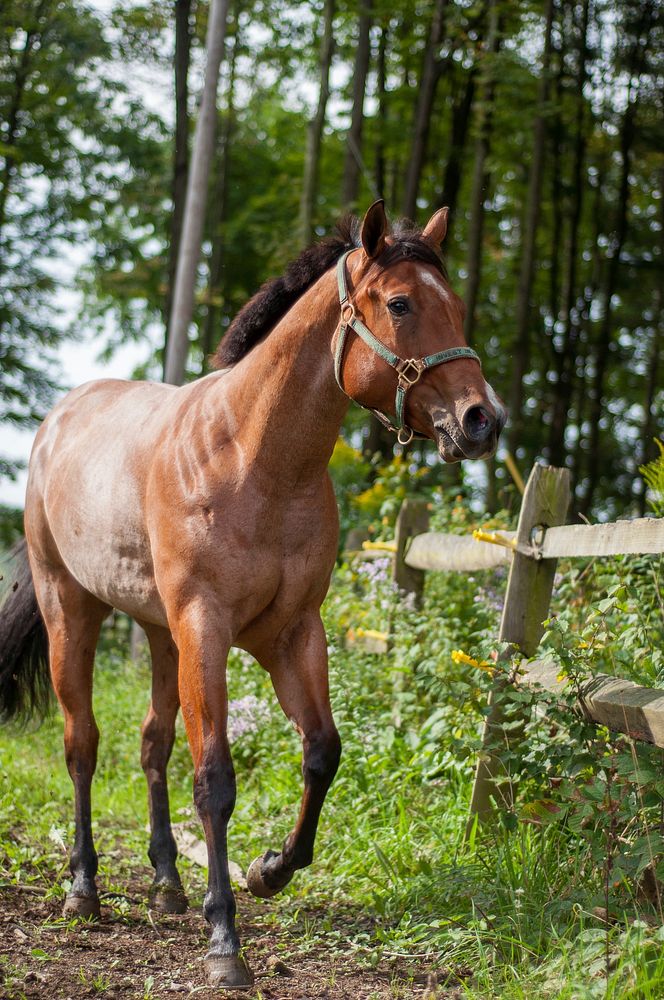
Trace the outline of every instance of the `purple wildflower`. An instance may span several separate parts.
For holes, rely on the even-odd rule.
[[[253,695],[248,695],[240,699],[230,700],[228,708],[228,736],[229,742],[233,743],[242,736],[259,731],[261,721],[266,713],[266,704]]]

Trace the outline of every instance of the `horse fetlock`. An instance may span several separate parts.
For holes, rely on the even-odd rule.
[[[77,890],[79,882],[81,883],[82,895],[88,894],[87,890],[91,885],[94,889],[94,880],[98,870],[98,855],[91,843],[81,840],[77,845],[76,841],[70,856],[70,870],[74,878],[73,891]]]
[[[176,843],[170,830],[167,834],[153,832],[147,854],[156,874],[155,881],[169,880],[173,878],[180,879],[174,866],[178,855]]]

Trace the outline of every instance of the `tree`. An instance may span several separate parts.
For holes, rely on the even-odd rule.
[[[508,432],[508,445],[511,452],[515,454],[523,433],[522,403],[523,399],[523,378],[529,366],[530,354],[530,332],[532,287],[537,252],[536,239],[540,216],[543,174],[546,140],[546,117],[549,99],[549,82],[554,0],[546,0],[544,42],[541,73],[539,82],[537,109],[533,130],[533,142],[523,234],[512,356],[512,368],[509,397],[510,426]]]
[[[183,226],[178,258],[165,366],[165,381],[180,385],[184,381],[189,342],[188,332],[193,310],[197,267],[200,256],[209,173],[213,152],[217,117],[216,98],[220,66],[223,52],[229,0],[211,0],[206,43],[207,58],[204,85],[196,128],[190,172],[188,177]]]
[[[209,260],[206,305],[201,341],[202,358],[201,363],[202,375],[207,371],[208,360],[214,348],[221,310],[223,269],[226,249],[225,232],[228,219],[229,184],[233,138],[235,126],[235,96],[237,61],[241,45],[241,28],[236,15],[234,36],[229,62],[226,109],[222,115],[216,161],[215,195],[213,199],[212,223],[210,237],[212,249]]]
[[[170,230],[168,274],[164,307],[165,330],[164,351],[164,375],[166,360],[173,292],[182,230],[187,184],[189,157],[189,146],[188,81],[191,41],[191,0],[175,0],[175,41],[174,64],[175,102],[175,127],[173,157],[172,203]]]
[[[158,171],[152,169],[162,147],[163,133],[159,120],[134,103],[108,64],[119,54],[107,37],[103,20],[91,10],[71,0],[7,0],[0,9],[0,371],[0,418],[25,426],[41,418],[53,403],[60,381],[55,350],[68,331],[58,304],[63,288],[73,283],[75,266],[67,263],[78,246],[88,246],[123,208],[118,193],[135,183],[148,187],[148,170],[158,180]],[[12,472],[12,463],[3,460],[0,471]]]
[[[403,215],[408,218],[415,219],[417,198],[421,173],[426,151],[436,90],[441,68],[439,51],[444,31],[444,17],[447,0],[435,0],[428,41],[425,49],[423,66],[416,109],[411,150],[406,179],[406,185],[402,208]]]
[[[486,196],[489,185],[490,175],[486,165],[490,146],[493,115],[493,105],[496,79],[495,58],[500,45],[498,1],[490,0],[488,34],[482,74],[482,84],[478,115],[477,133],[475,145],[472,189],[470,201],[470,226],[468,240],[467,272],[468,276],[465,293],[466,301],[466,314],[464,326],[464,332],[467,343],[472,343],[475,326],[477,302],[481,277],[482,245]]]
[[[450,240],[462,178],[463,160],[476,86],[476,64],[474,60],[469,71],[462,71],[452,68],[451,72],[454,76],[454,83],[457,89],[452,91],[450,113],[450,136],[441,192],[437,200],[439,207],[447,206],[449,210],[448,223],[448,241]]]
[[[335,0],[323,0],[323,23],[320,40],[319,71],[319,95],[316,111],[308,126],[304,176],[300,205],[299,228],[299,241],[301,246],[307,246],[311,241],[313,230],[313,221],[318,185],[319,168],[322,139],[330,90],[330,71],[334,49],[333,22],[335,6]]]
[[[346,208],[355,208],[357,200],[362,159],[362,136],[364,120],[364,102],[371,52],[370,32],[372,23],[372,0],[360,0],[360,10],[358,24],[358,36],[353,75],[351,121],[346,140],[346,147],[342,193],[342,205]]]

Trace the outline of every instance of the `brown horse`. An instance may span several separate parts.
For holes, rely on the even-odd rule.
[[[170,824],[166,772],[180,705],[194,763],[194,797],[207,842],[210,875],[203,910],[211,929],[207,965],[212,984],[242,989],[253,980],[240,951],[227,859],[226,832],[237,792],[227,736],[226,658],[232,644],[250,652],[270,674],[279,703],[302,735],[304,789],[298,820],[279,852],[269,851],[250,866],[247,883],[254,894],[268,898],[287,884],[297,869],[311,864],[319,813],[339,763],[340,743],[329,705],[326,642],[320,613],[337,553],[338,518],[327,466],[350,399],[379,412],[405,443],[415,433],[434,440],[445,462],[492,455],[506,414],[462,336],[463,305],[445,280],[438,249],[446,231],[446,210],[437,211],[423,231],[388,229],[382,202],[375,203],[362,221],[303,253],[283,277],[267,284],[240,312],[224,339],[216,360],[224,369],[183,387],[111,380],[89,383],[67,395],[40,427],[31,458],[25,515],[28,565],[4,605],[0,630],[0,705],[5,717],[29,713],[45,689],[38,651],[42,619],[47,635],[52,683],[65,718],[65,755],[75,791],[76,834],[71,860],[73,880],[64,913],[98,917],[97,862],[91,831],[91,783],[96,764],[98,733],[92,708],[93,663],[100,626],[112,607],[132,615],[147,631],[153,663],[152,701],[142,729],[142,764],[148,781],[151,828],[149,855],[156,872],[150,898],[157,909],[178,913],[186,906]]]

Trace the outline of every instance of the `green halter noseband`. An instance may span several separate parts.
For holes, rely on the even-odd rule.
[[[480,359],[476,352],[467,347],[455,347],[420,358],[401,359],[375,337],[355,313],[355,308],[349,297],[346,275],[346,262],[351,250],[339,257],[337,265],[337,276],[341,316],[341,321],[335,353],[335,374],[338,385],[345,392],[342,380],[343,357],[349,329],[353,330],[371,349],[396,370],[398,377],[395,401],[395,423],[383,412],[368,407],[385,427],[396,433],[399,444],[406,445],[415,437],[424,437],[405,424],[405,405],[408,390],[419,381],[425,370],[461,358],[471,358],[481,364]]]

